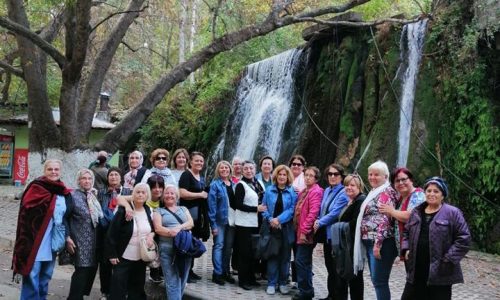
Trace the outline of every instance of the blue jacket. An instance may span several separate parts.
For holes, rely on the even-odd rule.
[[[297,200],[297,196],[292,187],[288,185],[283,192],[282,196],[283,204],[283,212],[279,215],[277,217],[280,223],[283,224],[288,222],[292,220],[294,213],[295,205]],[[267,188],[263,198],[262,204],[267,206],[267,210],[263,212],[263,218],[269,221],[273,218],[273,215],[278,195],[278,190],[276,185],[272,185]]]
[[[211,182],[207,201],[208,203],[208,215],[211,229],[217,229],[218,226],[223,226],[228,224],[228,210],[229,200],[225,184],[219,177]],[[232,188],[234,188],[234,183],[231,182]]]
[[[321,204],[319,219],[319,226],[321,227],[326,226],[327,240],[331,240],[331,227],[334,223],[338,221],[339,215],[343,208],[347,205],[348,201],[348,197],[345,193],[344,185],[340,184],[333,187],[326,188],[323,194],[323,198]]]

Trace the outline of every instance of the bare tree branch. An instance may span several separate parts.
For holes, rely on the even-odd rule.
[[[173,67],[173,65],[169,62],[168,58],[163,55],[156,50],[153,49],[149,47],[142,47],[134,48],[126,42],[125,41],[121,41],[121,45],[122,43],[126,48],[135,53],[143,49],[144,49],[159,56],[160,57],[166,62],[169,67]]]
[[[33,32],[27,28],[13,21],[6,17],[0,16],[0,26],[14,33],[24,37],[31,41],[40,48],[46,53],[54,59],[61,69],[63,68],[66,62],[66,58],[53,46],[44,39],[37,34]]]
[[[87,79],[84,85],[78,109],[78,123],[80,127],[78,134],[78,142],[82,144],[89,140],[93,116],[97,106],[98,95],[101,91],[105,76],[111,64],[117,49],[130,26],[139,15],[140,9],[145,0],[130,0],[126,10],[130,12],[126,14],[122,14],[99,51],[92,65]]]
[[[2,68],[7,72],[17,76],[24,79],[24,74],[22,70],[15,67],[11,65],[5,61],[4,60],[0,60],[0,68]]]
[[[421,18],[421,16],[413,19],[400,19],[392,18],[380,19],[375,21],[369,22],[342,21],[332,21],[322,20],[314,18],[300,18],[301,21],[306,22],[311,22],[330,26],[341,25],[351,27],[369,27],[378,25],[386,23],[398,23],[403,25],[418,22]]]
[[[139,13],[144,11],[144,10],[150,6],[146,5],[141,9],[139,10],[132,10],[116,12],[111,14],[102,20],[97,23],[91,30],[92,33],[98,26],[99,26],[108,20],[117,15],[123,14],[134,13]]]

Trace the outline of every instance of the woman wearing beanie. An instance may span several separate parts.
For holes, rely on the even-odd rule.
[[[460,265],[461,260],[469,250],[471,239],[468,226],[459,209],[444,202],[448,194],[448,188],[444,180],[439,177],[432,177],[426,181],[424,188],[426,201],[414,209],[405,228],[401,250],[405,257],[407,264],[407,282],[402,296],[403,300],[416,299],[428,299],[432,300],[451,299],[451,285],[457,283],[463,283],[463,277]]]

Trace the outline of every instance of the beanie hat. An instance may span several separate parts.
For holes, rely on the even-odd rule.
[[[426,181],[424,185],[424,190],[431,184],[435,184],[440,190],[442,193],[444,198],[446,198],[448,195],[448,188],[446,183],[444,179],[440,177],[435,176],[428,179]]]

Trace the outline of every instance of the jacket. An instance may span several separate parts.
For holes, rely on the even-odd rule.
[[[305,243],[300,239],[301,235],[305,235],[307,240],[307,244],[313,244],[313,237],[314,233],[313,228],[314,223],[318,216],[320,211],[321,200],[323,195],[323,189],[316,183],[309,191],[304,200],[304,202],[301,208],[300,215],[296,225],[296,236],[297,244],[301,244]],[[300,201],[302,194],[307,191],[303,189],[303,191],[299,193],[297,203]]]
[[[126,221],[125,216],[125,208],[120,205],[109,227],[105,241],[105,256],[107,259],[116,258],[121,258],[133,234],[134,221]],[[154,230],[154,226],[151,217],[151,212],[150,207],[144,204],[144,208],[149,222],[153,232]]]
[[[219,178],[216,178],[210,185],[210,189],[207,200],[208,204],[208,215],[211,229],[215,229],[219,226],[223,226],[228,224],[229,204],[229,200],[225,183]],[[234,185],[231,181],[231,186],[234,187]]]
[[[444,203],[429,225],[429,247],[430,261],[428,283],[430,285],[451,285],[457,283],[463,283],[463,276],[459,261],[463,258],[470,248],[471,238],[468,226],[460,210],[454,206]],[[405,226],[401,248],[402,253],[410,251],[407,263],[407,281],[412,284],[414,280],[417,248],[424,209],[428,206],[425,201],[413,210],[409,220]]]
[[[326,233],[327,241],[331,239],[331,228],[334,223],[338,221],[339,216],[343,208],[347,205],[348,201],[348,197],[345,193],[345,189],[342,184],[338,184],[337,186],[331,187],[326,188],[323,194],[323,198],[321,202],[320,212],[319,219],[319,226],[322,227],[326,226]]]
[[[292,186],[287,186],[282,194],[283,206],[283,211],[277,218],[282,226],[283,231],[288,243],[291,244],[295,242],[295,233],[291,221],[293,217],[295,207],[297,199],[297,196]],[[267,210],[262,213],[263,218],[269,222],[273,217],[277,199],[278,195],[278,191],[277,186],[273,184],[267,188],[263,198],[262,204],[267,206]]]
[[[331,237],[332,251],[331,255],[334,257],[336,264],[336,271],[339,276],[345,280],[348,281],[352,279],[354,275],[352,256],[351,254],[353,245],[349,223],[347,222],[337,222],[330,227],[331,231],[330,235]],[[326,252],[325,255],[329,255]]]

